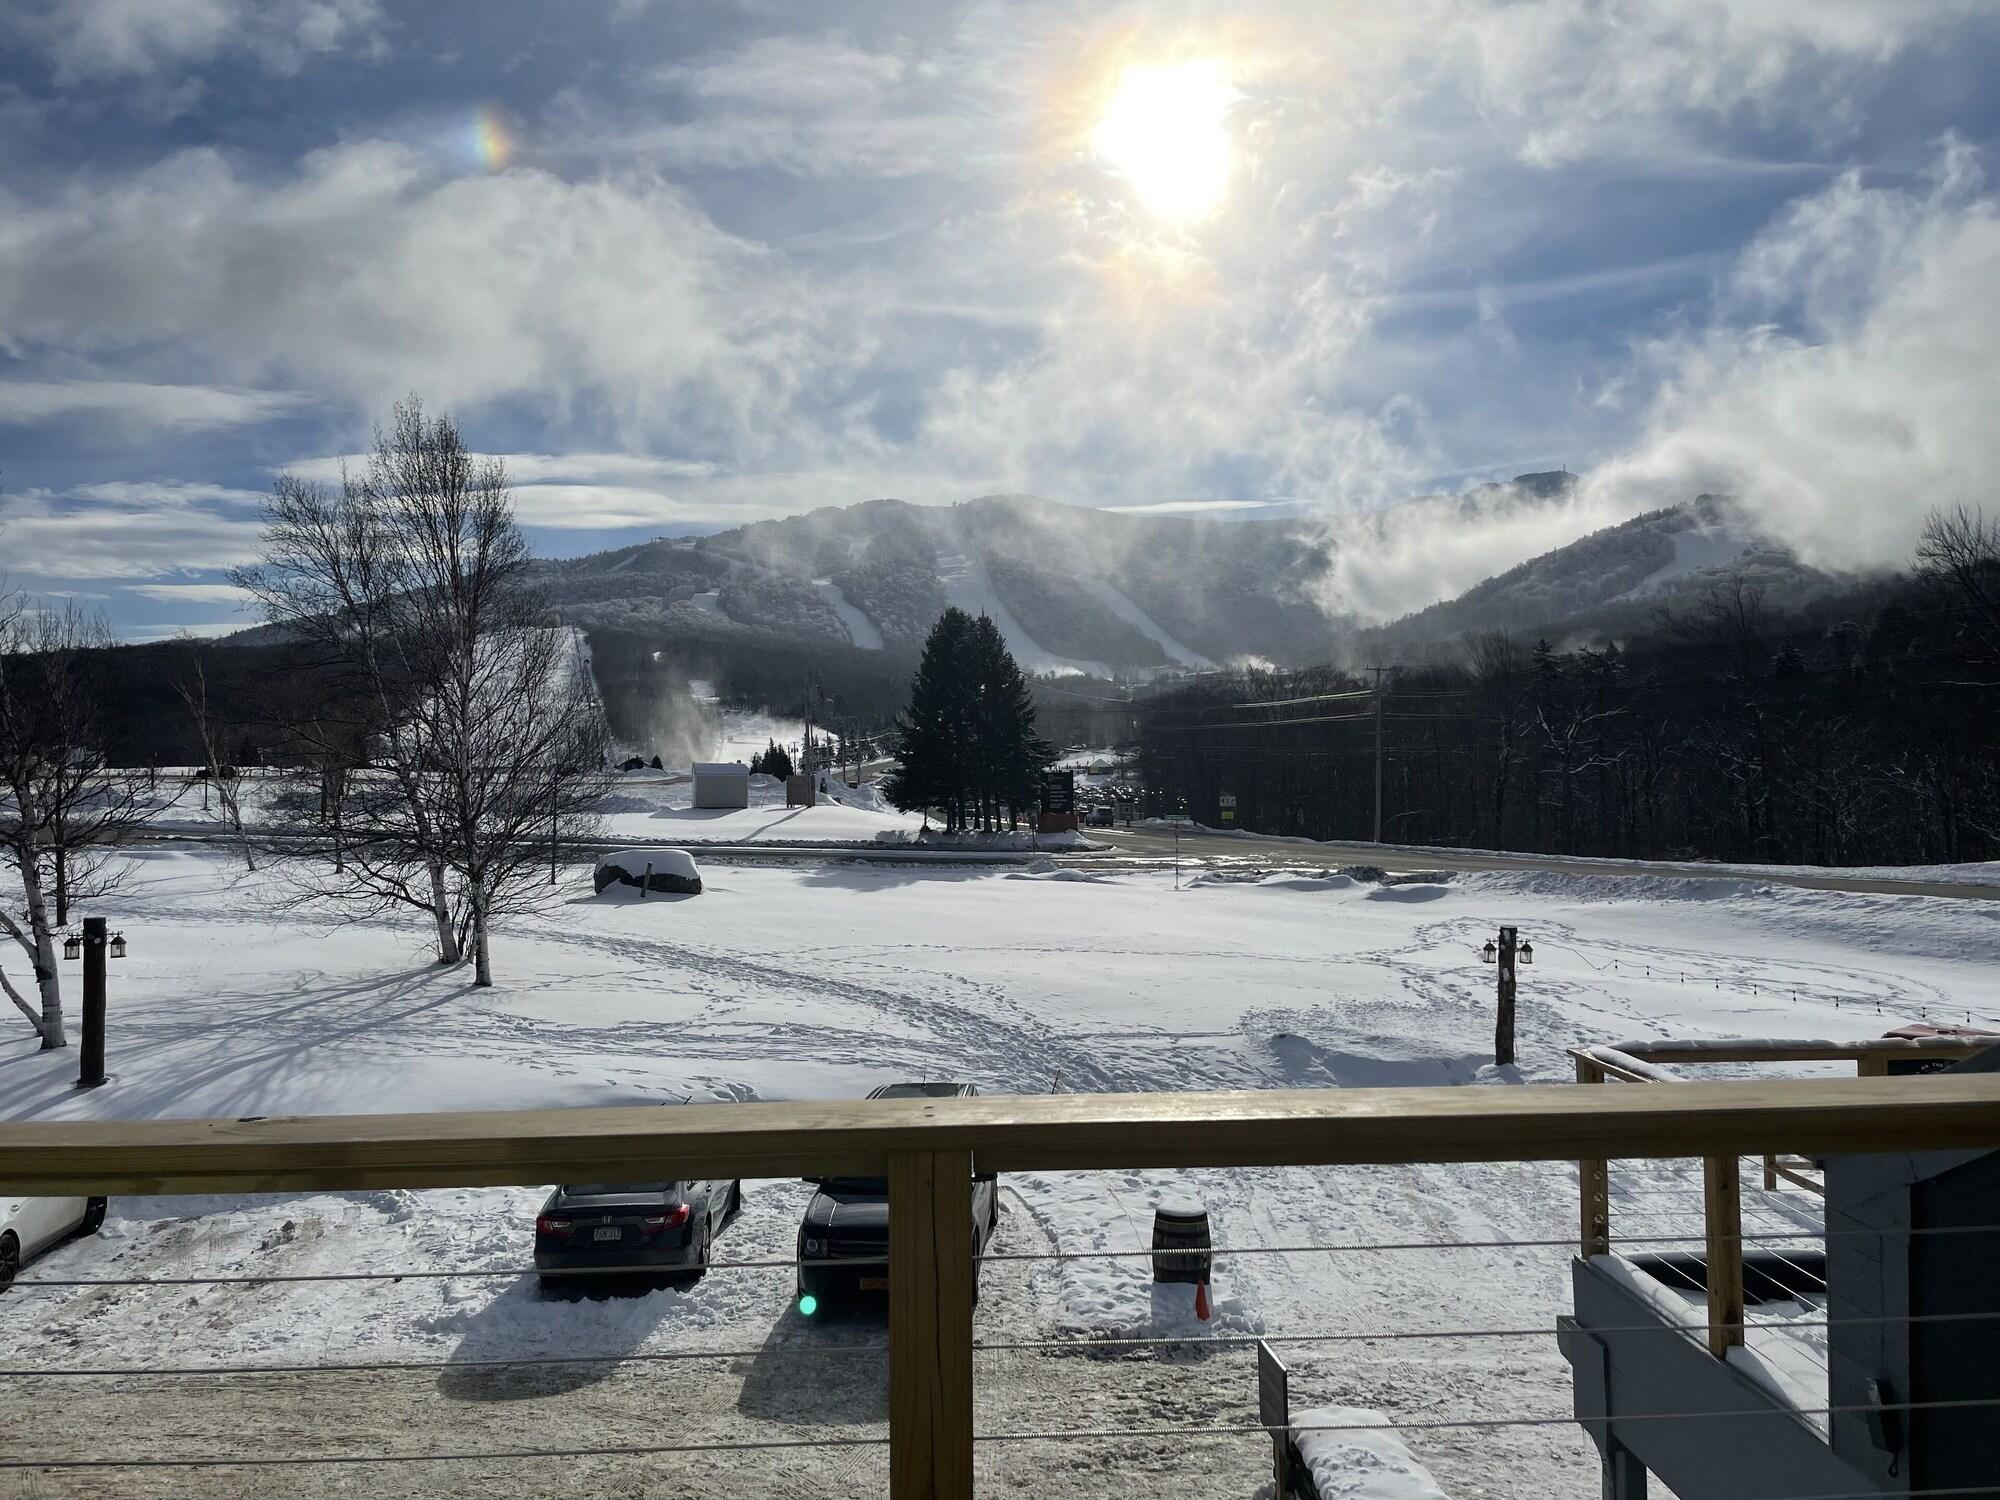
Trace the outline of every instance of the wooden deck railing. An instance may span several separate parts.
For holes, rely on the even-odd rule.
[[[1570,1049],[1578,1083],[1686,1083],[1665,1065],[1762,1064],[1852,1060],[1861,1079],[1887,1078],[1891,1061],[1956,1062],[1985,1051],[2000,1040],[1942,1036],[1918,1038],[1876,1038],[1853,1041],[1750,1039],[1724,1041],[1653,1039]],[[1708,1345],[1719,1358],[1744,1341],[1745,1305],[1739,1152],[1704,1154],[1703,1193]],[[1585,1256],[1608,1253],[1612,1245],[1609,1156],[1579,1159],[1580,1251]],[[1783,1179],[1823,1196],[1823,1189],[1784,1157],[1820,1154],[1767,1145],[1761,1153],[1765,1189],[1774,1190]]]
[[[885,1175],[890,1183],[890,1490],[896,1500],[965,1500],[973,1491],[973,1401],[969,1182],[974,1171],[1413,1163],[1697,1157],[1734,1163],[1740,1153],[1814,1154],[1937,1148],[2000,1148],[2000,1076],[1688,1084],[1663,1089],[1538,1087],[990,1097],[962,1100],[912,1100],[241,1120],[0,1124],[0,1193],[143,1194],[408,1188],[713,1177]],[[1718,1206],[1733,1195],[1733,1178],[1711,1182]]]

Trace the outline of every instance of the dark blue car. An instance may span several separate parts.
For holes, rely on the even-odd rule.
[[[888,1195],[886,1178],[813,1178],[817,1191],[809,1203],[799,1232],[797,1292],[801,1311],[886,1293],[888,1286]],[[970,1232],[974,1260],[974,1301],[978,1295],[978,1262],[997,1226],[998,1206],[997,1180],[992,1174],[974,1175]],[[935,1082],[887,1085],[870,1092],[869,1099],[974,1097],[978,1089],[968,1083]]]
[[[709,1263],[712,1243],[742,1212],[741,1182],[731,1179],[624,1184],[587,1184],[558,1186],[543,1206],[536,1220],[534,1263],[544,1286],[590,1278],[643,1276],[688,1286],[702,1275]]]

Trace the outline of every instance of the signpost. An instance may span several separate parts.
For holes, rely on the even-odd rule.
[[[1233,794],[1224,793],[1219,796],[1219,809],[1220,821],[1224,824],[1233,824],[1236,820],[1237,797]]]
[[[1271,1434],[1274,1450],[1274,1500],[1288,1500],[1291,1494],[1289,1464],[1290,1441],[1289,1402],[1289,1371],[1268,1344],[1260,1339],[1256,1345],[1260,1424]]]
[[[1075,774],[1073,770],[1045,770],[1042,780],[1042,810],[1049,813],[1072,814],[1075,810]]]

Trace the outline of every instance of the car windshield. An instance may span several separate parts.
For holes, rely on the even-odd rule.
[[[642,1195],[667,1195],[676,1192],[679,1186],[678,1182],[662,1182],[618,1185],[607,1184],[565,1185],[558,1189],[562,1195],[570,1198]]]

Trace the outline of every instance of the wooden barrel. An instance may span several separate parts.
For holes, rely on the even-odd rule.
[[[1155,1283],[1205,1284],[1211,1280],[1212,1244],[1208,1214],[1202,1205],[1190,1199],[1165,1200],[1156,1206],[1153,1233],[1153,1262]]]

